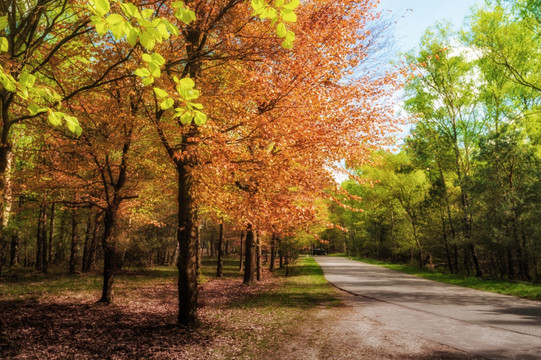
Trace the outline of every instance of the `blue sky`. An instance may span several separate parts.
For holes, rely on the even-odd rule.
[[[382,10],[387,9],[392,10],[392,13],[396,15],[398,21],[395,30],[396,45],[399,51],[406,52],[413,48],[418,46],[420,39],[427,27],[433,25],[440,20],[448,20],[452,22],[456,28],[461,26],[471,7],[476,4],[482,3],[482,0],[380,0],[379,8]]]

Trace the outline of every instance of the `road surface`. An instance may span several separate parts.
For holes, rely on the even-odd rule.
[[[323,269],[326,279],[336,287],[355,295],[352,305],[365,316],[397,330],[407,331],[423,338],[490,359],[541,359],[541,302],[530,301],[427,280],[388,269],[339,257],[315,256],[316,260]]]

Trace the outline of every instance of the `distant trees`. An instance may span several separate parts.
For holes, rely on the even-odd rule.
[[[348,227],[348,248],[353,252],[399,261],[407,260],[408,251],[412,261],[414,252],[421,252],[419,266],[438,266],[452,272],[522,280],[539,280],[540,250],[539,235],[541,228],[536,219],[539,215],[541,153],[539,131],[541,93],[538,88],[539,56],[533,49],[540,49],[539,18],[527,9],[531,2],[515,1],[511,2],[490,2],[475,12],[471,20],[471,26],[460,39],[442,25],[428,31],[424,36],[419,54],[412,58],[413,68],[418,73],[408,84],[406,106],[411,115],[419,117],[400,154],[379,155],[381,168],[361,167],[358,172],[361,177],[370,179],[375,185],[373,190],[350,182],[344,185],[347,190],[363,197],[363,214],[347,215],[347,211],[334,212]],[[408,237],[415,241],[404,242]]]

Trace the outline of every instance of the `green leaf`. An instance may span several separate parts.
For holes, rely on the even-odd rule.
[[[144,68],[139,68],[135,70],[134,74],[137,76],[141,77],[145,77],[150,75],[150,71],[148,69]]]
[[[153,89],[157,96],[161,98],[164,98],[169,97],[169,94],[164,90],[160,88],[154,87]]]
[[[291,10],[287,9],[283,9],[281,10],[282,20],[285,22],[296,22],[297,20],[297,15]]]
[[[195,13],[191,10],[187,8],[179,10],[175,14],[175,16],[180,20],[186,24],[188,24],[196,19],[196,17]]]
[[[190,78],[186,77],[179,80],[179,85],[186,89],[191,89],[195,86],[195,82]]]
[[[166,20],[162,20],[162,22],[166,27],[169,32],[175,36],[178,36],[179,34],[180,33],[178,28],[170,22]]]
[[[131,27],[130,30],[127,35],[127,39],[128,43],[132,46],[135,46],[137,43],[138,38],[139,34],[139,30],[137,28],[133,27]]]
[[[27,108],[30,113],[30,115],[36,115],[39,111],[40,110],[39,106],[32,102],[28,104]]]
[[[0,67],[0,81],[6,90],[10,92],[16,92],[17,88],[16,87],[15,82],[11,77],[4,73],[2,69]]]
[[[181,123],[185,125],[189,125],[191,122],[193,118],[193,116],[191,112],[185,111],[180,117],[180,119]]]
[[[105,35],[106,34],[108,30],[107,23],[103,18],[96,16],[94,16],[91,18],[93,23],[95,26],[96,32],[101,36]]]
[[[191,103],[188,105],[192,106],[192,107],[200,110],[204,108],[202,104],[198,103]]]
[[[184,8],[184,2],[182,1],[176,1],[172,3],[172,7],[175,9],[180,9]]]
[[[155,38],[147,31],[143,31],[141,35],[140,36],[140,41],[142,46],[149,50],[151,50],[154,48],[155,44]]]
[[[292,0],[287,4],[282,7],[289,10],[294,10],[300,5],[300,1],[298,0]]]
[[[104,16],[106,14],[110,11],[110,4],[108,0],[95,0],[94,2],[94,6],[96,11],[100,16]]]
[[[0,52],[7,52],[9,50],[9,46],[8,39],[4,37],[0,37]]]
[[[283,3],[284,5],[284,0],[276,0],[275,3],[276,8],[278,8],[282,7]]]
[[[166,98],[163,102],[160,103],[160,108],[164,110],[166,110],[170,108],[174,105],[174,99],[170,98]]]
[[[291,42],[292,41],[284,40],[281,45],[284,49],[288,49],[288,50],[293,48],[293,43]]]
[[[275,20],[276,20],[278,16],[277,14],[277,10],[272,7],[267,7],[264,13],[265,13],[266,17],[274,21]]]
[[[195,116],[195,121],[196,125],[201,126],[206,123],[207,118],[206,114],[196,110],[195,112],[194,110]]]
[[[252,0],[251,3],[251,5],[255,13],[259,15],[260,14],[264,11],[266,6],[264,0]]]
[[[167,40],[170,36],[170,35],[165,24],[164,23],[160,23],[156,28],[158,32],[159,32],[162,37],[162,38]]]
[[[293,42],[295,39],[295,33],[292,31],[288,31],[285,37],[285,40],[291,42]]]
[[[283,38],[286,36],[287,32],[287,30],[285,24],[281,22],[276,27],[276,31],[277,35],[279,38]]]
[[[82,133],[82,130],[81,126],[77,125],[75,129],[75,133],[77,137],[80,137]]]
[[[161,72],[160,67],[153,62],[149,63],[149,69],[152,76],[160,78],[159,77],[161,76]]]
[[[149,27],[151,28],[147,28],[147,31],[152,35],[156,42],[157,41],[159,44],[162,40],[162,37],[160,33],[153,27]]]
[[[24,72],[25,73],[22,73],[19,79],[20,84],[26,87],[31,87],[34,85],[36,78],[34,75]]]
[[[152,56],[150,54],[144,53],[142,56],[142,60],[148,63],[153,62]]]
[[[161,66],[165,64],[165,60],[161,54],[157,53],[153,53],[151,56],[152,62],[156,63],[157,65]]]
[[[126,27],[125,24],[127,23],[123,22],[120,22],[109,26],[109,28],[113,35],[116,40],[120,39],[129,31]]]
[[[1,16],[0,19],[0,30],[4,30],[8,25],[9,24],[8,22],[7,15],[5,16]]]
[[[125,20],[121,15],[117,14],[111,14],[106,18],[106,22],[110,25],[114,25],[125,21]]]
[[[120,5],[123,11],[127,16],[136,18],[140,18],[142,16],[141,15],[138,9],[134,4],[130,3],[120,3]]]
[[[152,77],[145,77],[147,78],[143,79],[142,84],[145,86],[147,86],[153,83],[154,82],[154,78]]]
[[[51,124],[55,126],[59,126],[61,123],[61,114],[63,113],[56,113],[50,109],[48,109],[48,120]]]
[[[145,9],[141,11],[142,16],[144,19],[148,19],[149,18],[153,15],[154,11],[153,9]]]
[[[200,93],[199,92],[198,90],[190,89],[189,91],[188,89],[186,96],[183,98],[188,101],[194,100],[198,98]]]

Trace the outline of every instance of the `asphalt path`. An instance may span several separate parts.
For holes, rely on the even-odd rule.
[[[472,354],[490,359],[541,359],[541,302],[531,301],[432,281],[401,273],[393,270],[339,257],[315,256],[316,260],[322,268],[326,279],[335,286],[354,295],[351,305],[365,316],[392,328],[413,333],[423,338],[447,345]]]

